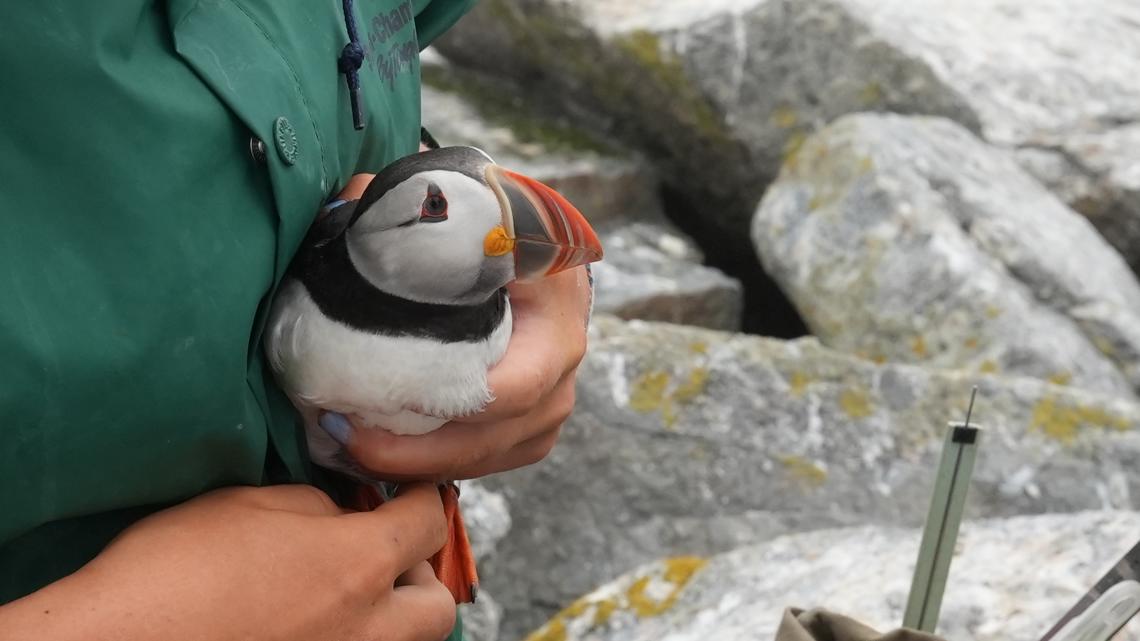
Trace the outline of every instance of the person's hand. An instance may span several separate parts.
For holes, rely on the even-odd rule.
[[[538,283],[510,286],[514,328],[505,356],[489,373],[488,381],[495,399],[479,414],[451,422],[425,435],[401,437],[380,429],[351,429],[346,449],[357,463],[379,478],[394,480],[411,479],[457,480],[478,477],[535,463],[545,457],[555,444],[560,428],[572,411],[575,400],[575,375],[586,348],[585,320],[588,306],[589,286],[583,267],[547,277]]]
[[[577,267],[528,285],[513,284],[508,287],[513,315],[513,332],[504,358],[489,372],[489,385],[495,399],[482,413],[449,423],[432,432],[417,436],[398,436],[384,430],[352,428],[345,448],[358,464],[379,478],[398,481],[408,479],[456,480],[472,478],[529,465],[544,458],[555,444],[561,426],[574,407],[576,370],[586,351],[586,321],[591,293],[585,267]],[[348,200],[360,197],[371,176],[358,174],[338,197]]]
[[[404,485],[400,495],[371,512],[345,513],[318,489],[303,485],[222,489],[152,515],[129,528],[80,571],[0,609],[0,628],[15,638],[64,639],[256,639],[287,641],[342,641],[346,639],[381,639],[397,641],[439,641],[452,630],[456,603],[425,561],[444,544],[448,531],[437,488],[426,484]]]

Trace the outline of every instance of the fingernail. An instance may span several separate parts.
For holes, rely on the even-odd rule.
[[[349,421],[344,415],[334,412],[322,412],[318,419],[318,424],[335,440],[342,445],[347,445],[350,438],[352,427]]]

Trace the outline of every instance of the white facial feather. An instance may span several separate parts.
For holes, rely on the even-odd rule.
[[[514,260],[509,256],[490,258],[484,255],[484,237],[497,225],[502,223],[501,209],[493,191],[484,184],[460,173],[443,170],[433,170],[417,174],[391,190],[369,208],[346,234],[349,255],[356,269],[374,286],[388,293],[413,301],[446,304],[467,304],[483,300],[508,279]],[[405,227],[395,226],[402,222],[417,220],[430,185],[435,183],[448,203],[447,220],[439,222],[417,222]],[[503,269],[504,281],[485,291],[486,278],[480,280],[480,274],[488,269]]]
[[[266,336],[267,350],[273,369],[281,375],[280,383],[297,405],[356,415],[399,434],[417,434],[429,432],[453,417],[469,415],[481,410],[492,398],[487,382],[487,370],[504,355],[512,330],[509,301],[503,321],[487,340],[450,343],[411,337],[394,337],[360,331],[332,320],[322,314],[301,283],[291,279],[284,283],[275,301],[272,322]],[[304,412],[309,431],[324,432],[315,423],[315,412]]]

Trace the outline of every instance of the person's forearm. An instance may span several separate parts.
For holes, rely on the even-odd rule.
[[[311,486],[295,485],[218,490],[154,514],[129,527],[80,571],[0,608],[0,638],[22,641],[87,641],[91,639],[133,641],[268,639],[276,641],[337,641],[381,637],[395,641],[434,641],[445,637],[455,622],[455,603],[449,591],[436,578],[425,561],[443,546],[448,530],[438,489],[430,483],[403,484],[401,493],[375,511],[345,514],[326,494]]]
[[[0,607],[0,630],[4,630],[4,636],[13,640],[74,641],[93,639],[122,639],[126,641],[147,641],[160,638],[153,635],[153,612],[131,611],[116,594],[122,593],[122,587],[101,586],[83,571],[46,586],[25,597]]]

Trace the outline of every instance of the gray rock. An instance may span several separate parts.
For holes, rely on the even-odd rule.
[[[512,523],[508,503],[502,494],[489,490],[480,482],[472,480],[461,483],[460,506],[476,560],[481,561],[485,559],[494,551],[495,547],[510,531]]]
[[[581,598],[528,638],[532,641],[563,639],[570,641],[644,640],[697,641],[708,639],[773,639],[784,607],[825,608],[847,614],[883,632],[900,627],[920,538],[919,531],[870,526],[799,534],[740,549],[709,559],[694,557],[668,559],[647,564]],[[1140,528],[1140,514],[1133,512],[1088,512],[1070,515],[1050,515],[964,523],[939,619],[938,634],[954,641],[998,641],[1039,638],[1133,543]],[[1140,618],[1114,638],[1120,641],[1140,640]]]
[[[859,114],[844,117],[808,139],[766,194],[754,220],[753,238],[766,270],[777,280],[813,331],[826,345],[877,360],[930,363],[938,366],[1028,375],[1120,395],[1140,386],[1140,285],[1123,260],[1085,220],[1039,186],[1008,157],[950,121],[936,118]]]
[[[480,481],[472,480],[461,483],[460,506],[469,538],[477,563],[482,564],[494,553],[497,545],[511,529],[511,518],[506,498],[501,494],[487,489]],[[470,641],[498,641],[503,613],[503,609],[487,589],[479,589],[475,603],[458,606],[464,626],[464,637]],[[485,586],[485,580],[481,577],[481,586]]]
[[[925,517],[944,426],[963,417],[972,383],[981,387],[973,419],[986,427],[967,511],[977,517],[1106,508],[1136,509],[1140,492],[1140,407],[1131,401],[1023,378],[1005,378],[895,364],[880,365],[823,348],[814,338],[785,341],[664,324],[620,321],[599,314],[591,325],[591,347],[579,373],[578,406],[551,455],[539,465],[486,479],[485,484],[508,497],[514,526],[484,567],[484,580],[505,607],[503,639],[518,638],[585,592],[647,561],[674,555],[706,555],[791,532],[855,524],[919,525]]]
[[[1126,259],[1134,271],[1140,271],[1140,152],[1140,124],[1132,124],[1100,133],[1078,134],[1059,139],[1048,146],[1028,147],[1017,150],[1017,157],[1024,167],[1076,210],[1088,217],[1101,233]]]
[[[653,158],[666,178],[698,203],[711,224],[726,232],[726,246],[741,245],[749,211],[786,158],[794,155],[803,138],[842,114],[860,111],[887,111],[946,116],[1004,146],[1019,147],[1080,133],[1094,134],[1140,119],[1140,83],[1136,82],[1133,61],[1140,58],[1140,6],[1131,0],[1048,0],[1027,5],[1017,0],[970,0],[952,3],[931,0],[641,0],[623,3],[605,0],[489,0],[437,43],[440,50],[458,63],[520,80],[528,92],[575,100],[567,112],[596,127],[601,125]]]
[[[540,180],[563,194],[594,224],[658,216],[661,208],[657,195],[657,178],[647,162],[609,142],[601,142],[580,129],[535,112],[527,104],[511,100],[512,88],[485,76],[456,73],[446,64],[434,62],[425,67],[421,100],[423,125],[444,145],[470,145],[482,149],[502,165]]]
[[[701,265],[702,255],[694,244],[662,221],[658,223],[638,222],[598,231],[607,253],[606,258],[594,266],[596,289],[595,309],[626,319],[652,320],[700,326],[714,329],[735,330],[740,328],[743,299],[741,283],[715,269]]]
[[[480,592],[475,603],[459,605],[459,611],[462,618],[464,639],[468,641],[498,641],[502,624],[503,608],[487,592]]]

